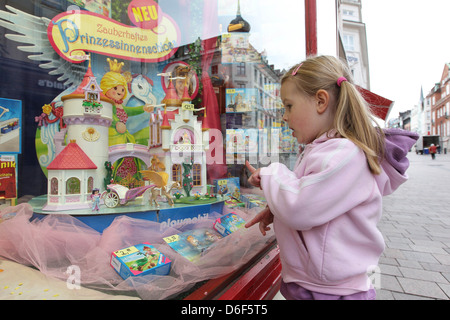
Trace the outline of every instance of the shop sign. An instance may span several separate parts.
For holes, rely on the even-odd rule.
[[[92,12],[75,10],[64,12],[53,18],[49,24],[47,31],[48,37],[55,51],[63,58],[74,63],[79,63],[87,59],[87,52],[92,52],[123,59],[145,62],[156,62],[168,59],[176,52],[180,42],[180,32],[177,24],[157,7],[148,6],[132,7],[134,0],[129,7],[134,20],[131,20],[142,27],[128,26],[106,17]],[[142,19],[141,23],[136,23],[137,19]],[[146,3],[153,3],[147,0]]]

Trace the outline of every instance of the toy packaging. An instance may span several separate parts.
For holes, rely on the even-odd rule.
[[[214,229],[218,232],[224,237],[236,231],[244,226],[246,222],[240,217],[237,214],[233,213],[229,213],[220,218],[217,219],[214,224]]]
[[[266,199],[262,196],[254,194],[241,194],[240,201],[242,201],[247,209],[252,209],[253,207],[257,207],[264,208],[267,204],[267,203]]]
[[[216,245],[218,240],[222,238],[217,232],[210,228],[198,228],[200,229],[191,230],[187,231],[164,238],[164,240],[171,247],[180,254],[187,259],[193,262],[197,260],[203,255],[210,249]]]
[[[151,274],[154,275],[165,275],[169,274],[171,265],[171,260],[166,257],[154,247],[145,241],[144,243],[119,250],[112,253],[110,264],[121,277],[125,279],[131,276],[139,276]]]
[[[231,209],[236,208],[243,208],[245,207],[245,203],[237,199],[233,198],[228,198],[230,199],[225,200],[225,205],[229,208]]]
[[[239,199],[240,195],[240,182],[238,177],[233,177],[231,178],[219,179],[215,179],[214,181],[215,191],[216,189],[218,195],[234,197],[234,198]]]

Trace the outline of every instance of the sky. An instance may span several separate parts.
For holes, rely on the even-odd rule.
[[[396,102],[389,118],[399,117],[397,113],[412,109],[419,101],[422,86],[425,97],[435,84],[440,81],[446,63],[450,63],[450,30],[449,26],[450,1],[446,0],[409,1],[403,0],[362,0],[362,13],[363,21],[366,25],[367,34],[371,87],[371,91]]]
[[[398,117],[399,113],[413,108],[419,101],[422,86],[425,97],[436,83],[440,81],[445,63],[450,63],[450,20],[450,0],[362,0],[362,19],[366,26],[370,73],[371,91],[396,102],[388,118]],[[252,26],[250,41],[258,51],[265,49],[268,54],[269,63],[274,63],[277,69],[287,69],[305,58],[304,11],[304,0],[277,0],[276,4],[271,0],[241,0],[241,14]],[[334,0],[317,0],[319,54],[335,54],[335,20],[333,20]],[[237,0],[219,0],[219,14],[235,16]]]

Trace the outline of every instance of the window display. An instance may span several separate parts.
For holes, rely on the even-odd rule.
[[[21,102],[19,115],[2,129],[2,136],[18,127],[23,135],[17,161],[17,197],[31,196],[32,216],[46,221],[62,214],[69,220],[73,218],[100,233],[113,228],[119,217],[144,220],[150,224],[158,224],[159,232],[149,243],[161,244],[163,230],[190,232],[182,227],[192,225],[192,231],[204,220],[215,220],[233,208],[250,209],[265,204],[255,195],[240,198],[244,189],[248,187],[245,160],[260,166],[277,160],[292,166],[298,149],[282,119],[283,108],[280,100],[279,79],[283,73],[270,62],[266,47],[270,45],[263,32],[265,26],[278,18],[265,10],[266,23],[258,25],[255,19],[263,10],[256,1],[223,0],[211,1],[158,0],[55,1],[41,0],[27,3],[11,0],[0,7],[0,97]],[[223,264],[225,272],[231,272],[250,259],[245,256],[249,248],[268,248],[267,240],[257,238],[256,232],[248,233],[229,235],[227,255],[234,258]],[[203,260],[214,267],[222,253],[212,246]],[[218,275],[214,269],[192,278],[186,286]],[[131,244],[127,242],[128,247],[144,243],[147,238]],[[170,253],[173,266],[181,263]],[[194,247],[199,245],[189,237],[188,243]],[[230,234],[234,226],[225,226]],[[273,234],[268,242],[274,241]]]
[[[45,181],[48,177],[47,168],[60,151],[71,125],[66,111],[63,118],[63,106],[68,96],[81,94],[86,115],[102,114],[108,103],[112,104],[112,118],[107,135],[109,160],[113,168],[111,180],[129,187],[140,183],[142,176],[138,171],[148,169],[152,149],[161,148],[164,131],[163,120],[166,111],[170,122],[185,100],[192,104],[193,114],[204,128],[213,129],[209,139],[213,147],[206,151],[206,161],[194,161],[194,188],[208,184],[214,179],[240,175],[243,168],[242,156],[248,156],[261,144],[265,154],[277,154],[281,161],[288,163],[293,147],[288,135],[281,130],[265,130],[274,127],[283,126],[281,119],[282,112],[278,82],[281,72],[269,64],[266,51],[256,49],[252,42],[252,29],[256,37],[260,36],[260,27],[252,27],[245,13],[252,17],[257,11],[254,5],[242,4],[238,1],[193,2],[188,5],[179,0],[157,1],[144,0],[122,1],[112,0],[96,5],[91,1],[64,1],[57,5],[46,1],[25,5],[12,0],[2,11],[0,24],[5,46],[20,53],[16,56],[6,53],[6,58],[31,64],[36,60],[40,65],[32,64],[36,75],[55,77],[54,81],[39,80],[49,92],[27,92],[26,115],[34,113],[35,123],[27,126],[25,134],[30,137],[36,129],[35,157],[29,147],[23,156],[24,161],[35,166],[23,166],[19,175],[36,176],[38,190],[30,190],[21,177],[19,181],[19,195],[31,194],[36,195],[48,193]],[[244,148],[244,154],[230,158],[225,156],[227,130],[245,129],[250,131],[252,150]],[[199,151],[197,134],[181,126],[179,132],[175,132],[174,137],[179,139],[164,147],[174,148],[176,144],[191,144],[192,154]],[[80,138],[92,146],[104,138],[104,133],[94,125],[84,125]],[[179,162],[168,166],[166,170],[173,181],[181,181],[183,168]],[[124,149],[127,144],[133,144],[133,151],[127,153]],[[9,79],[8,83],[19,85],[20,79]],[[103,185],[96,180],[93,186],[103,189]],[[103,164],[98,161],[97,166],[102,171]],[[39,15],[34,12],[44,13],[48,16]],[[103,121],[109,121],[107,113]]]

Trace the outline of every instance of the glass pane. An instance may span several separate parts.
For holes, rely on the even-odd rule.
[[[170,179],[181,180],[181,165],[206,153],[207,164],[200,167],[200,173],[207,171],[208,181],[194,182],[201,184],[211,183],[215,179],[231,176],[242,177],[246,158],[259,167],[278,160],[291,166],[296,159],[297,145],[282,120],[283,108],[281,104],[279,80],[284,71],[305,58],[305,10],[303,1],[233,0],[158,0],[106,0],[99,3],[91,1],[29,1],[10,0],[0,3],[1,19],[8,21],[0,26],[0,97],[21,100],[23,109],[22,142],[18,183],[19,195],[38,195],[47,193],[47,168],[66,145],[63,141],[74,140],[98,168],[103,168],[105,160],[114,164],[113,174],[123,181],[133,178],[129,186],[136,186],[140,177],[138,171],[149,166],[151,157],[162,150],[173,152],[179,161],[164,161]],[[95,120],[90,126],[95,135],[72,136],[70,116],[61,119],[69,95],[78,94],[92,111],[83,114],[87,117],[101,119],[111,102],[113,118],[106,138],[99,126],[102,120]],[[318,19],[318,33],[335,39],[319,41],[319,50],[336,52],[336,29],[329,24],[336,16],[335,1],[328,0],[325,8],[318,4],[327,15]],[[99,161],[93,155],[93,150],[106,150]],[[89,181],[89,188],[103,185],[103,181]],[[183,148],[173,148],[181,139],[184,143]],[[193,126],[187,122],[196,120],[201,127]],[[52,20],[49,30],[44,21]],[[176,125],[178,117],[185,125]],[[123,168],[135,167],[133,173]],[[210,149],[205,151],[204,144],[210,144]],[[177,136],[176,130],[187,134]],[[69,190],[76,192],[72,182]],[[228,144],[234,148],[229,154]]]
[[[78,178],[72,177],[74,178],[69,178],[66,182],[66,194],[80,194],[80,181]]]

